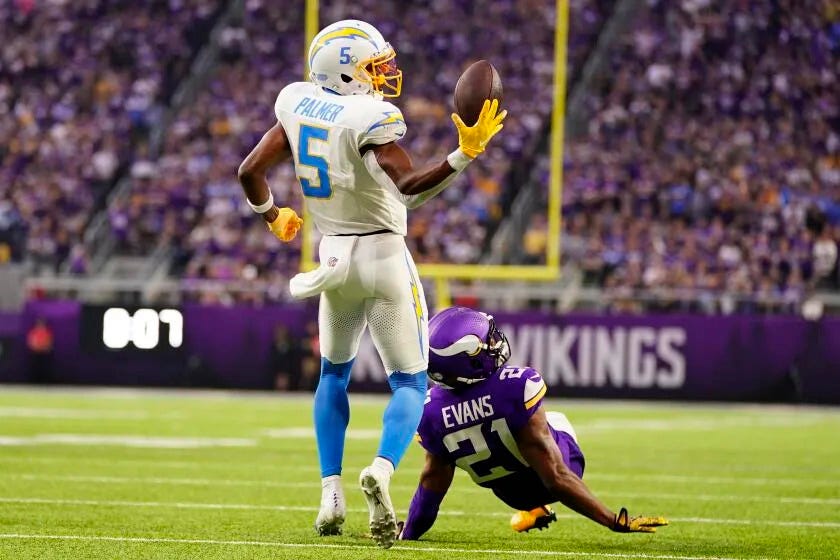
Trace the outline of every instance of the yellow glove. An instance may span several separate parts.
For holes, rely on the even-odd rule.
[[[473,159],[483,152],[490,139],[503,128],[503,121],[507,114],[506,109],[497,114],[499,106],[498,99],[485,101],[476,123],[469,128],[455,112],[451,116],[459,135],[459,147],[467,156]]]
[[[545,505],[529,511],[519,511],[514,514],[510,521],[511,528],[517,532],[527,532],[533,529],[537,529],[541,531],[557,520],[556,514],[549,505]]]
[[[268,227],[271,232],[283,242],[291,242],[295,237],[303,222],[298,216],[294,210],[285,206],[284,208],[279,208],[279,212],[277,218],[273,221],[268,223]]]
[[[620,511],[616,516],[612,530],[616,532],[644,532],[651,533],[656,532],[656,527],[668,525],[668,520],[663,517],[630,517],[626,509],[622,507]]]

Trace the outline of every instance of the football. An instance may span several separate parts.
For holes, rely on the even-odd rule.
[[[501,104],[503,93],[501,79],[495,67],[486,60],[479,60],[468,67],[462,74],[456,84],[453,99],[456,112],[468,126],[474,125],[477,120],[485,99],[498,99]]]

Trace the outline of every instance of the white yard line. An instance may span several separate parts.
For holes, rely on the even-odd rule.
[[[162,469],[166,468],[195,470],[199,468],[205,470],[223,470],[228,473],[234,465],[227,461],[214,461],[210,458],[202,458],[200,462],[162,459],[145,459],[118,457],[103,459],[75,455],[61,456],[53,453],[48,456],[0,456],[0,463],[29,463],[60,464],[73,463],[80,466],[95,465],[105,465],[111,467],[116,465],[147,466]],[[836,485],[837,478],[776,478],[732,477],[709,476],[699,475],[676,475],[678,479],[672,482],[690,482],[695,481],[702,484],[721,483],[769,484],[773,483],[799,485],[812,483],[830,485]],[[319,473],[319,467],[314,464],[293,465],[283,464],[255,464],[241,465],[251,472],[257,471],[272,475],[290,471]],[[795,472],[806,476],[810,474],[829,475],[840,473],[840,469],[826,467],[810,470],[806,467],[792,466],[788,468],[778,465],[771,468],[757,464],[753,470],[746,467],[737,469],[745,472],[762,471],[776,473]],[[631,480],[635,477],[648,477],[655,482],[662,482],[662,475],[627,474],[617,475],[595,473],[586,475],[587,480],[602,477],[617,480]],[[349,473],[360,471],[364,466],[344,466],[344,472]],[[616,467],[626,470],[642,464],[628,465]],[[644,468],[650,468],[645,463]]]
[[[146,420],[153,417],[148,413],[143,411],[130,411],[91,409],[32,407],[0,406],[0,417],[54,419],[100,420],[106,419],[125,420]],[[157,417],[166,419],[174,417],[170,412]]]
[[[691,419],[670,421],[662,420],[603,420],[575,423],[576,430],[582,434],[619,431],[652,431],[656,432],[697,431],[704,432],[718,430],[724,428],[755,427],[796,427],[815,424],[819,420],[805,417],[797,419],[791,418],[749,418],[718,420]],[[261,433],[264,437],[287,440],[294,439],[315,440],[315,432],[312,426],[273,428],[264,429]],[[347,431],[346,438],[352,440],[378,440],[381,436],[381,429],[351,429]]]
[[[197,502],[175,502],[111,500],[58,499],[42,498],[0,497],[0,503],[15,504],[29,504],[75,506],[165,508],[188,509],[289,511],[308,512],[317,512],[319,508],[312,506],[292,506],[264,504],[213,503]],[[744,525],[797,527],[840,528],[840,522],[826,521],[789,521],[690,517],[683,518],[674,517],[671,521],[676,522],[733,525]],[[485,512],[445,510],[439,514],[447,516],[496,517],[509,517],[511,512]],[[557,517],[572,519],[584,519],[579,516],[571,514],[561,514]],[[368,509],[357,509],[349,508],[348,512],[359,513],[368,513]],[[404,509],[399,512],[405,513]]]
[[[200,486],[222,486],[255,487],[300,488],[321,488],[321,484],[317,482],[287,482],[273,481],[200,478],[154,477],[93,476],[85,475],[51,475],[29,474],[6,474],[7,478],[13,478],[27,480],[37,480],[83,482],[89,482],[99,484],[150,484]],[[391,488],[400,488],[400,485],[392,485]]]
[[[633,499],[667,500],[721,502],[756,502],[790,504],[825,505],[840,505],[840,498],[819,498],[795,496],[768,496],[742,495],[690,494],[666,493],[653,492],[649,493],[628,493],[620,491],[599,491],[598,495],[602,495]]]
[[[799,416],[769,416],[726,418],[719,419],[709,418],[659,419],[605,419],[601,420],[576,422],[574,426],[579,433],[584,434],[593,432],[628,431],[665,431],[669,432],[678,431],[713,431],[727,428],[758,427],[797,427],[815,424],[821,422],[821,418],[811,415]]]
[[[655,432],[696,431],[704,432],[727,428],[756,427],[799,427],[819,423],[821,418],[811,415],[785,417],[763,416],[718,419],[712,418],[692,418],[667,420],[659,419],[605,419],[575,422],[574,427],[581,434],[618,431],[651,431]],[[262,436],[280,439],[315,439],[315,434],[313,426],[297,426],[299,427],[268,428],[262,431]],[[347,433],[348,439],[375,440],[381,438],[381,429],[351,429]]]
[[[0,446],[32,446],[55,445],[88,446],[107,446],[170,449],[189,449],[213,447],[255,447],[258,443],[257,439],[247,438],[174,437],[168,436],[143,436],[124,434],[93,434],[58,433],[54,434],[38,434],[30,436],[12,436],[0,435]]]
[[[172,389],[158,388],[102,386],[51,386],[29,385],[7,385],[2,388],[4,394],[19,394],[31,396],[54,395],[140,400],[164,397],[179,399],[190,398],[220,399],[312,403],[312,393],[287,393],[270,391],[180,388]],[[840,418],[840,410],[830,405],[800,404],[774,404],[727,402],[677,401],[661,401],[638,399],[574,399],[548,398],[547,402],[551,408],[614,410],[636,410],[641,409],[672,410],[678,413],[688,410],[731,411],[754,413],[794,414],[817,413]],[[352,393],[351,398],[352,403],[384,405],[390,397],[387,393],[377,394]],[[382,384],[383,389],[387,386],[383,379]]]
[[[260,433],[265,437],[280,439],[315,439],[315,434],[313,425],[308,427],[274,428],[265,429]],[[381,438],[382,429],[351,429],[346,430],[346,438],[352,440],[377,440]]]
[[[720,524],[735,525],[757,525],[768,526],[791,527],[810,527],[833,528],[840,528],[840,522],[814,521],[815,522],[805,521],[773,521],[745,519],[726,519],[695,517],[688,517],[684,518],[671,518],[674,522],[693,523]]]
[[[241,510],[292,511],[306,512],[319,510],[315,507],[301,506],[268,505],[252,504],[220,503],[186,502],[173,502],[109,500],[59,499],[37,498],[22,498],[0,497],[0,503],[18,504],[77,506],[110,507],[170,508],[181,509]]]
[[[329,549],[378,551],[376,547],[369,545],[294,543],[271,541],[200,539],[107,536],[95,535],[65,535],[15,534],[0,534],[0,539],[11,540],[56,540],[122,542],[146,544],[189,544],[287,548],[294,549]],[[447,547],[437,547],[396,545],[391,550],[401,551],[437,553],[454,553],[500,555],[527,555],[577,557],[620,558],[638,558],[650,560],[747,560],[742,558],[711,556],[688,556],[636,553],[628,554],[616,553],[573,551],[505,549],[474,549]],[[751,557],[751,560],[771,560],[767,558]]]
[[[761,485],[798,485],[821,484],[837,486],[837,478],[824,479],[814,478],[783,478],[741,477],[711,476],[689,475],[645,474],[624,473],[620,474],[598,473],[589,474],[585,473],[584,480],[622,481],[635,480],[647,480],[658,484],[663,482],[688,483],[694,482],[702,484],[728,484]]]
[[[59,475],[16,473],[6,473],[5,478],[10,479],[60,481],[106,484],[126,484],[130,485],[147,484],[196,486],[221,486],[283,488],[320,488],[321,484],[317,482],[284,482],[271,480],[226,479],[220,478],[146,477],[103,476],[85,475]],[[639,493],[616,491],[598,491],[599,495],[636,499],[674,500],[720,502],[758,502],[792,504],[825,505],[840,505],[840,498],[823,498],[792,496],[767,496],[720,494],[694,494],[672,493]],[[488,490],[471,485],[458,488],[454,491],[461,493],[472,493],[490,495]],[[417,486],[396,484],[390,488],[401,490],[413,490]]]
[[[0,456],[0,463],[47,464],[63,464],[72,463],[79,466],[104,465],[106,466],[125,465],[134,467],[143,466],[161,468],[186,469],[193,471],[200,467],[202,469],[223,469],[228,473],[231,469],[231,462],[216,462],[208,461],[203,458],[199,461],[188,461],[166,460],[123,458],[118,457],[105,459],[86,456],[68,455],[60,456],[52,452],[49,456]],[[261,464],[257,465],[248,465],[247,469],[263,472],[276,471],[267,465]]]

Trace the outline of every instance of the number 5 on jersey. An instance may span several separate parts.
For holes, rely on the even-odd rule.
[[[330,130],[301,123],[299,135],[298,150],[298,165],[316,168],[318,177],[316,184],[304,177],[298,176],[302,188],[303,194],[307,197],[326,199],[331,197],[332,193],[329,171],[329,163],[323,156],[311,153],[312,142],[317,141],[327,143]]]

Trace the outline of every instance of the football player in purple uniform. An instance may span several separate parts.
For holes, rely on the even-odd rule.
[[[403,540],[416,540],[432,527],[442,501],[452,482],[456,466],[467,472],[475,483],[491,491],[507,505],[518,510],[510,523],[517,532],[546,527],[557,517],[547,504],[559,501],[571,509],[616,532],[651,532],[669,522],[662,517],[631,517],[624,507],[616,514],[593,495],[582,480],[585,462],[574,430],[563,413],[545,411],[542,403],[547,388],[539,373],[530,367],[505,366],[511,352],[507,339],[497,328],[491,316],[470,309],[454,307],[438,313],[429,323],[430,360],[428,374],[436,383],[428,392],[418,433],[421,444],[426,451],[426,463],[400,535]]]

